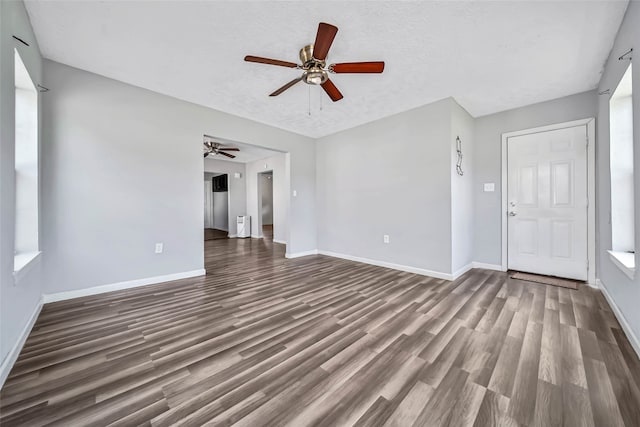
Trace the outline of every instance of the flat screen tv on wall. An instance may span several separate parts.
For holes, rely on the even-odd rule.
[[[222,175],[216,176],[212,178],[212,182],[213,192],[224,192],[228,191],[228,181],[227,176],[228,175],[224,174]]]

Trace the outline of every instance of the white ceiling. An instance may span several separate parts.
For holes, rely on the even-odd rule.
[[[59,1],[27,0],[26,5],[44,57],[162,93],[312,137],[322,136],[451,96],[475,117],[588,90],[595,88],[627,5],[627,1],[443,1],[439,2],[371,1],[257,1]],[[324,95],[320,112],[321,89],[300,83],[278,97],[268,97],[271,92],[299,75],[299,70],[243,62],[243,57],[248,54],[297,62],[299,48],[313,42],[319,20],[340,27],[327,62],[386,60],[385,72],[381,75],[336,75],[331,78],[344,95],[344,99],[334,104]],[[307,115],[310,101],[313,114]]]
[[[216,137],[212,140],[222,143],[224,147],[235,147],[241,150],[238,152],[230,152],[228,153],[237,156],[233,159],[232,159],[222,155],[210,155],[204,160],[211,159],[241,163],[246,163],[267,158],[280,153],[280,152],[263,148],[256,146],[227,139]]]

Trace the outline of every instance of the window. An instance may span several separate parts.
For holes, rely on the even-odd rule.
[[[15,50],[15,159],[15,239],[14,274],[17,282],[19,274],[39,255],[38,228],[38,92],[17,50]]]
[[[630,64],[610,100],[610,159],[611,181],[611,212],[612,246],[610,253],[614,262],[628,275],[632,278],[635,268],[634,198],[633,130],[632,83],[632,67]]]

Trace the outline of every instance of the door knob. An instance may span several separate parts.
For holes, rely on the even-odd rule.
[[[513,211],[510,211],[509,210],[508,215],[513,217],[517,215],[517,213]]]

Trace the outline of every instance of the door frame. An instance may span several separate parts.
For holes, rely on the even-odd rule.
[[[261,175],[271,173],[272,177],[272,190],[275,186],[275,175],[272,167],[268,169],[261,170],[256,174],[257,192],[257,212],[258,210],[256,221],[258,229],[258,234],[254,236],[253,234],[251,237],[258,238],[264,238],[263,232],[262,215],[262,194]],[[273,191],[272,194],[272,208],[275,213],[275,204],[273,200]],[[275,228],[275,224],[273,224],[273,231]]]
[[[501,160],[501,233],[502,245],[501,252],[502,256],[501,267],[504,272],[508,270],[508,226],[507,222],[508,200],[508,140],[513,137],[580,126],[586,126],[587,134],[587,196],[588,200],[587,211],[587,242],[588,284],[596,287],[596,269],[595,212],[595,186],[595,118],[594,117],[516,131],[502,133]]]

